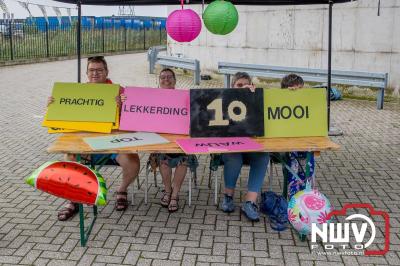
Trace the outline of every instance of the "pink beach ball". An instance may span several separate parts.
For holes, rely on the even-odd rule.
[[[315,189],[311,189],[310,183],[307,182],[305,189],[298,192],[293,196],[291,198],[288,204],[288,217],[289,221],[292,225],[300,234],[307,235],[311,233],[312,222],[314,223],[319,227],[324,223],[329,223],[331,219],[327,219],[327,215],[333,210],[333,208],[328,198],[322,193]]]
[[[201,19],[197,13],[190,9],[184,9],[182,10],[176,10],[171,13],[168,17],[166,23],[166,27],[168,35],[173,39],[178,42],[189,42],[195,39],[199,35],[201,31],[202,25]]]

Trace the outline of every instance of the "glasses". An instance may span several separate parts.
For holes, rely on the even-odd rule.
[[[160,76],[161,81],[162,80],[164,80],[168,79],[169,80],[174,79],[174,76],[170,75],[164,75]]]
[[[104,68],[94,69],[90,69],[92,68],[88,69],[88,72],[92,74],[97,72],[97,73],[101,74],[105,72],[105,69]]]

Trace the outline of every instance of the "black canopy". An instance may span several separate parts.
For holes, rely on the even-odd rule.
[[[55,1],[67,3],[76,4],[79,2],[83,5],[146,5],[179,5],[181,0],[55,0]],[[330,2],[334,4],[355,1],[357,0],[243,0],[233,0],[229,2],[231,2],[236,5],[298,5],[321,4],[327,4]],[[202,4],[203,0],[184,0],[184,4]],[[207,4],[214,1],[207,1],[203,1]]]
[[[323,4],[329,4],[328,43],[328,75],[327,86],[328,92],[327,96],[328,108],[328,128],[330,128],[330,102],[331,76],[332,39],[332,8],[334,4],[357,1],[358,0],[243,0],[245,1],[237,0],[228,0],[236,5],[300,5]],[[110,6],[114,5],[118,6],[125,5],[133,5],[137,6],[152,5],[156,6],[159,5],[179,5],[182,0],[108,0],[55,0],[55,1],[73,4],[77,4],[78,8],[77,43],[78,67],[78,83],[81,79],[80,75],[81,71],[81,50],[80,52],[81,44],[81,5],[106,5]],[[184,0],[184,4],[202,4],[203,0]],[[210,1],[204,0],[205,5],[212,2],[215,0]]]

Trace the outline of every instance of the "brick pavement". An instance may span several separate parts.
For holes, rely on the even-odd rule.
[[[143,204],[143,188],[135,190],[135,204],[122,214],[113,210],[114,200],[112,196],[108,205],[101,210],[87,247],[82,249],[79,243],[78,216],[69,222],[58,222],[56,212],[65,201],[33,189],[24,183],[24,178],[45,161],[62,158],[61,155],[47,154],[45,149],[56,136],[47,134],[45,129],[40,126],[47,97],[54,81],[75,81],[76,61],[62,61],[0,68],[1,125],[0,136],[0,264],[9,265],[21,264],[30,265],[122,265],[126,264],[149,265],[221,265],[225,264],[264,265],[378,265],[385,264],[400,265],[400,115],[399,104],[386,104],[384,110],[375,110],[375,102],[346,100],[332,103],[332,118],[346,135],[332,139],[343,147],[339,152],[324,152],[317,159],[317,187],[328,196],[335,207],[348,202],[372,203],[376,208],[389,212],[391,219],[391,251],[384,257],[347,256],[310,254],[309,242],[300,242],[293,230],[278,233],[271,230],[268,221],[263,217],[260,223],[250,224],[237,210],[228,216],[213,207],[213,191],[207,188],[208,177],[207,156],[201,156],[198,170],[199,188],[193,190],[193,206],[188,208],[186,200],[187,182],[183,187],[179,203],[182,208],[176,213],[170,214],[158,204],[161,189],[150,179],[149,204]],[[146,73],[147,65],[144,53],[109,57],[112,79],[121,83],[142,86],[156,86],[156,77]],[[111,196],[117,187],[121,173],[119,168],[107,167],[101,172],[107,179]],[[178,87],[190,87],[193,78],[186,76],[178,75]],[[221,87],[223,82],[216,80],[202,82],[202,87]],[[276,192],[281,190],[280,179],[274,179],[273,188]],[[241,190],[236,196],[236,202],[245,193]],[[144,169],[140,173],[140,181],[144,182]],[[241,185],[246,183],[245,176],[241,177]],[[146,155],[141,155],[143,166],[146,159]]]

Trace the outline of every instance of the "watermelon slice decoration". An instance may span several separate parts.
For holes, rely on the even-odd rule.
[[[26,183],[36,188],[45,192],[77,203],[81,203],[89,205],[105,205],[107,190],[105,182],[102,176],[96,171],[86,166],[76,162],[68,161],[56,161],[54,162],[47,162],[34,171],[30,176],[26,178]]]

